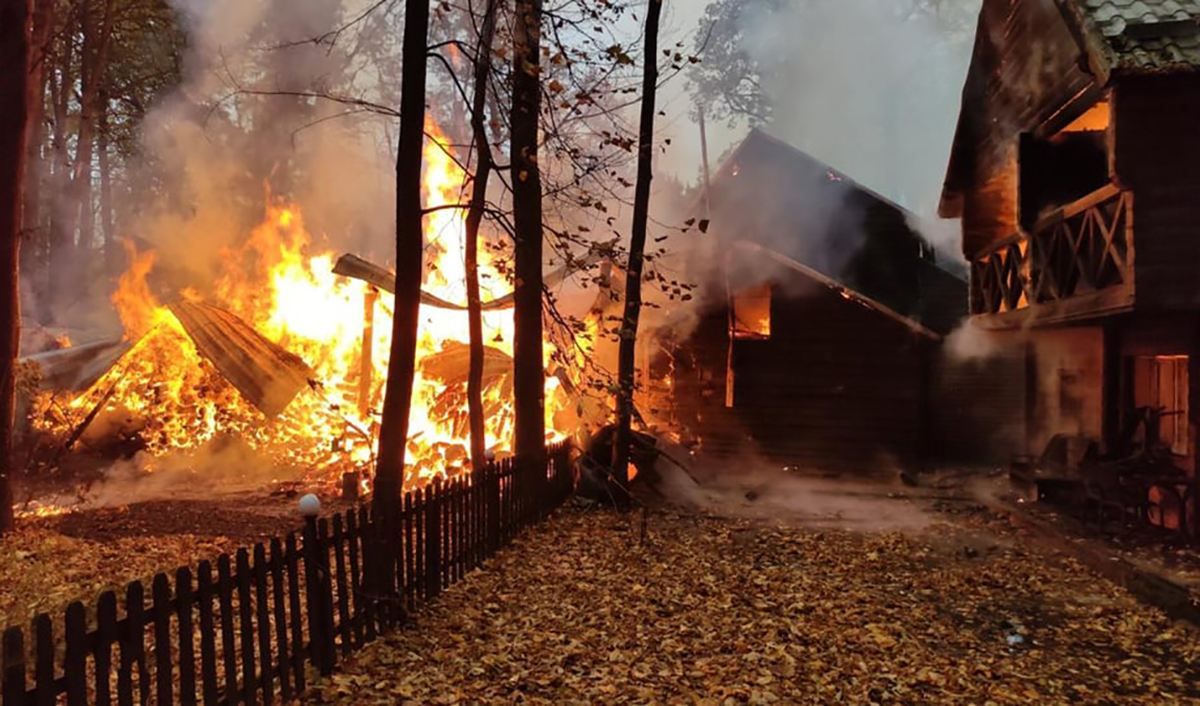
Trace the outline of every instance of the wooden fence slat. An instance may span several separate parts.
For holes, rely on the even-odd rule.
[[[230,704],[240,703],[238,680],[238,669],[232,599],[234,590],[230,558],[226,553],[217,558],[218,575],[217,592],[221,623],[220,628],[225,688],[225,700]]]
[[[318,576],[320,580],[317,587],[321,600],[321,612],[317,615],[323,621],[322,630],[323,643],[321,653],[322,657],[321,672],[324,677],[331,674],[336,664],[335,628],[333,590],[333,579],[330,561],[330,531],[328,518],[320,518],[317,523],[318,528],[317,559]]]
[[[426,542],[426,537],[428,525],[429,501],[431,486],[415,490],[414,517],[415,540],[414,553],[414,559],[416,566],[416,574],[413,580],[415,593],[419,599],[418,603],[422,603],[428,599],[427,562],[428,556]]]
[[[118,641],[117,614],[117,596],[112,590],[101,593],[97,601],[97,630],[94,650],[95,678],[95,706],[112,706],[112,691],[111,678],[113,670],[112,655],[113,645]]]
[[[548,446],[544,464],[505,459],[403,494],[397,522],[384,528],[366,506],[307,522],[302,548],[295,532],[264,544],[236,552],[236,574],[229,555],[218,558],[216,575],[210,562],[199,563],[195,585],[189,567],[154,576],[150,606],[140,581],[127,584],[124,620],[118,620],[118,595],[110,590],[97,596],[95,632],[88,632],[87,608],[79,601],[68,605],[60,644],[55,642],[55,623],[44,613],[32,622],[33,682],[27,687],[25,630],[14,627],[3,632],[2,706],[112,705],[114,673],[117,704],[143,703],[197,705],[274,703],[277,695],[288,703],[304,694],[308,661],[325,676],[360,646],[400,623],[405,613],[459,582],[526,527],[545,518],[569,496],[575,482],[567,445]],[[146,631],[154,633],[154,684],[147,668]],[[55,645],[65,644],[60,674]],[[371,576],[395,579],[375,587]],[[199,676],[195,643],[199,629]],[[301,560],[305,562],[305,579],[299,576]]]
[[[318,619],[321,609],[319,602],[319,579],[317,569],[317,538],[316,517],[306,517],[303,533],[303,554],[305,569],[306,620],[309,638],[308,649],[308,657],[314,668],[320,669],[322,659],[320,653],[322,641],[321,631],[322,621]]]
[[[87,662],[88,642],[86,610],[81,602],[75,601],[68,606],[65,613],[65,638],[64,681],[68,706],[86,706],[87,698]]]
[[[335,578],[338,619],[337,634],[341,642],[341,653],[345,658],[350,655],[351,643],[350,605],[349,601],[346,562],[346,549],[345,544],[348,540],[344,530],[343,517],[340,513],[333,517],[333,525],[332,540],[335,557]]]
[[[248,706],[254,706],[257,702],[256,694],[257,680],[252,598],[251,593],[251,571],[248,552],[242,547],[236,554],[236,579],[238,602],[242,684],[241,695],[244,703]]]
[[[364,637],[366,641],[373,641],[377,636],[377,627],[382,627],[382,618],[380,613],[384,608],[376,593],[379,571],[377,564],[378,548],[381,541],[379,526],[367,509],[363,507],[359,514],[359,527],[362,537],[363,590],[368,596],[363,609]]]
[[[451,562],[451,547],[452,533],[450,524],[453,516],[452,482],[446,481],[441,484],[439,495],[439,544],[438,548],[439,562],[439,577],[438,590],[439,594],[448,584],[449,573]]]
[[[289,613],[291,629],[291,664],[293,671],[293,682],[294,690],[298,694],[304,691],[306,683],[305,674],[305,641],[303,631],[301,591],[299,577],[299,567],[300,553],[295,532],[289,532],[285,539],[285,552],[288,586]]]
[[[431,486],[432,490],[427,489],[426,498],[426,572],[425,576],[426,586],[426,599],[432,599],[439,594],[441,586],[441,482],[439,478]]]
[[[294,695],[291,685],[288,633],[286,611],[284,581],[284,558],[282,544],[276,536],[270,540],[270,565],[273,608],[274,612],[275,640],[277,656],[278,676],[282,700],[286,703],[292,700]]]
[[[472,569],[481,567],[481,553],[483,540],[481,531],[482,523],[482,495],[480,491],[480,481],[481,475],[478,469],[474,469],[471,475],[471,556],[470,560]]]
[[[179,678],[180,701],[181,706],[193,706],[197,703],[196,692],[195,632],[193,611],[194,597],[192,574],[190,568],[182,567],[175,572],[176,615],[178,630]]]
[[[55,677],[55,649],[53,624],[49,615],[43,613],[33,618],[33,629],[35,644],[35,703],[39,706],[53,706],[57,701],[58,692]]]
[[[442,514],[442,571],[441,590],[445,590],[453,580],[454,544],[455,498],[455,484],[454,480],[447,480],[443,488],[444,495],[442,503],[443,507]]]
[[[308,621],[310,644],[309,655],[314,666],[324,677],[333,671],[332,659],[333,651],[330,647],[333,639],[329,628],[332,621],[332,607],[327,588],[331,589],[328,579],[328,555],[324,541],[328,525],[326,521],[311,517],[306,519],[304,534],[304,553],[306,581],[306,591],[308,599]]]
[[[416,544],[414,530],[414,493],[410,491],[403,496],[403,519],[401,533],[401,542],[402,560],[405,566],[404,574],[403,591],[404,606],[410,612],[415,610],[416,593],[415,580],[417,573],[415,554]]]
[[[352,509],[347,512],[347,533],[349,540],[348,554],[353,611],[351,620],[353,628],[353,641],[356,648],[362,647],[365,642],[365,628],[364,624],[365,616],[363,577],[361,571],[359,550],[360,542],[365,543],[365,539],[361,530],[358,518],[361,511]]]
[[[25,706],[28,702],[26,690],[26,671],[24,634],[21,628],[13,626],[8,628],[4,631],[2,643],[3,658],[3,668],[2,685],[0,689],[4,706]]]
[[[457,578],[461,580],[467,572],[466,559],[468,554],[469,522],[469,486],[465,477],[460,477],[458,492],[459,522],[457,536],[458,537],[456,555]]]
[[[262,703],[269,706],[274,702],[274,680],[272,664],[271,635],[271,616],[268,598],[268,570],[265,547],[262,543],[256,543],[253,550],[253,562],[254,602],[258,644],[260,672],[259,683],[262,693]]]
[[[173,670],[170,640],[171,628],[171,593],[169,581],[165,574],[159,573],[152,580],[152,618],[154,638],[155,673],[157,704],[172,704],[174,700],[173,691]]]
[[[215,633],[213,613],[214,588],[211,563],[203,560],[198,567],[197,601],[199,608],[199,620],[201,655],[201,686],[202,702],[207,706],[214,706],[218,703],[220,696],[217,678],[217,663]]]
[[[447,542],[448,565],[445,572],[448,580],[443,583],[444,588],[456,582],[459,577],[458,556],[460,548],[459,535],[461,524],[460,502],[461,498],[461,479],[456,478],[451,482],[448,497],[450,508],[448,515],[449,528]]]
[[[125,641],[122,646],[122,664],[126,664],[125,653],[128,648],[128,678],[134,677],[136,672],[138,702],[144,704],[149,701],[151,689],[146,663],[145,642],[145,588],[141,582],[137,581],[128,584],[126,592],[126,630]]]

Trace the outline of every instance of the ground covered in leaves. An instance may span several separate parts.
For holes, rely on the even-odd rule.
[[[308,698],[313,702],[349,704],[394,703],[662,703],[1159,704],[1200,702],[1200,635],[1191,626],[1176,623],[1065,558],[1035,550],[1016,533],[976,529],[960,520],[940,521],[916,534],[857,533],[660,513],[650,515],[643,544],[638,518],[566,509],[545,524],[524,533],[515,544],[419,613],[413,626],[365,649]]]
[[[129,581],[151,579],[157,572],[172,572],[180,566],[191,566],[286,531],[297,524],[292,500],[258,497],[214,502],[184,501],[153,501],[118,507],[100,508],[47,517],[20,518],[16,532],[0,538],[0,626],[25,625],[39,612],[57,613],[76,599],[92,606],[99,593],[109,589],[122,590]]]

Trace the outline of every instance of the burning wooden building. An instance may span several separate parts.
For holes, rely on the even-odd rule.
[[[1150,502],[1150,514],[1166,525],[1186,524],[1196,469],[1197,422],[1200,417],[1200,247],[1200,129],[1200,4],[1189,0],[988,0],[984,1],[941,206],[942,216],[962,219],[962,250],[970,262],[970,314],[977,325],[996,331],[997,340],[1027,359],[1008,379],[1010,388],[1026,390],[1027,404],[1018,414],[1025,431],[1022,452],[1037,456],[1054,439],[1078,439],[1085,483],[1102,488],[1104,460],[1140,459],[1158,469],[1136,482],[1127,475],[1119,482],[1131,490],[1123,504]]]
[[[910,226],[910,217],[901,208],[799,150],[756,129],[732,154],[713,177],[707,200],[711,246],[692,269],[707,285],[691,320],[677,323],[650,375],[669,384],[673,421],[705,453],[722,455],[751,449],[781,463],[819,469],[889,469],[929,458],[937,443],[930,376],[944,336],[958,325],[966,310],[966,283],[938,265],[931,245]]]

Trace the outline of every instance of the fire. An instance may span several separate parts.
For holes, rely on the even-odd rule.
[[[268,198],[265,217],[240,247],[223,253],[223,271],[206,301],[236,314],[263,336],[302,359],[312,370],[311,381],[276,418],[269,419],[240,394],[199,351],[171,308],[156,299],[146,280],[155,263],[154,253],[131,253],[131,264],[113,298],[132,346],[120,362],[85,393],[59,406],[54,400],[40,400],[34,426],[63,433],[97,410],[112,424],[127,425],[152,454],[199,448],[225,435],[237,436],[254,448],[297,466],[323,469],[325,473],[364,468],[373,462],[393,322],[391,297],[365,282],[332,274],[337,253],[315,252],[299,205]],[[422,305],[417,370],[409,429],[407,483],[418,484],[438,475],[453,475],[469,468],[466,381],[468,323],[465,311]],[[447,302],[465,306],[465,212],[453,206],[465,202],[464,174],[433,124],[423,158],[427,261],[423,290]],[[510,450],[513,416],[511,394],[512,310],[484,311],[486,448],[501,456]],[[480,248],[481,297],[486,301],[506,295],[512,285],[485,248]],[[566,436],[554,424],[555,416],[571,402],[557,377],[546,378],[548,441]],[[202,295],[183,291],[182,298],[196,300]],[[547,362],[554,348],[547,344]]]

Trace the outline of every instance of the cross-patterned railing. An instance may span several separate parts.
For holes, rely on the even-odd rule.
[[[1063,300],[1132,283],[1133,259],[1133,193],[1109,185],[1042,218],[1030,233],[1021,233],[999,244],[971,263],[971,314],[999,314]]]

